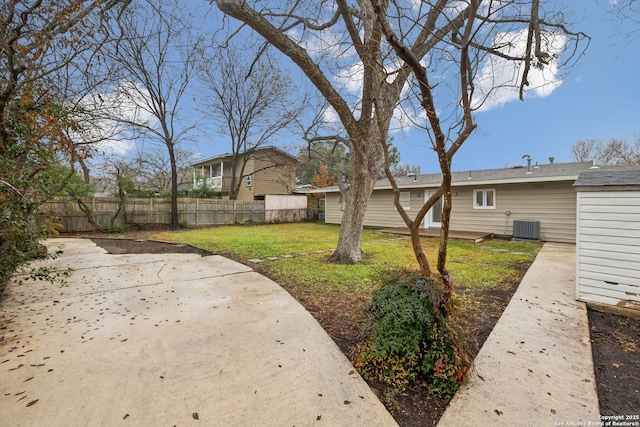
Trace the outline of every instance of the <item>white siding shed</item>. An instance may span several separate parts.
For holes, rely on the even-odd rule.
[[[578,300],[629,308],[640,309],[640,168],[619,171],[592,171],[581,173],[574,185],[577,191],[577,212],[576,259],[577,268],[576,293]]]

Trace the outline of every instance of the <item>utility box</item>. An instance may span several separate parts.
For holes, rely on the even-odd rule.
[[[517,219],[513,221],[513,238],[519,240],[540,241],[540,221],[536,220],[527,220]]]

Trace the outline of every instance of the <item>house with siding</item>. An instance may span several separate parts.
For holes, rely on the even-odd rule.
[[[229,193],[232,183],[232,173],[234,161],[236,165],[235,172],[236,180],[242,181],[236,200],[264,200],[266,195],[286,195],[291,194],[295,188],[296,178],[295,174],[298,161],[295,157],[275,147],[266,146],[253,149],[236,155],[229,153],[208,158],[192,164],[193,172],[193,188],[198,188],[204,184],[220,193],[222,199],[229,198]]]
[[[539,239],[545,241],[576,243],[576,192],[573,185],[580,174],[587,171],[616,169],[616,166],[599,166],[592,162],[554,163],[549,163],[497,169],[456,172],[452,173],[452,208],[450,226],[452,230],[473,231],[504,236],[514,236],[514,221],[517,226],[535,224]],[[377,182],[367,208],[364,225],[371,227],[406,227],[393,203],[393,192],[387,179]],[[401,191],[400,200],[410,216],[414,216],[440,185],[442,176],[438,174],[419,174],[397,178],[397,183]],[[316,189],[326,194],[325,211],[325,223],[340,224],[343,210],[343,203],[338,187]],[[440,228],[442,205],[439,201],[427,215],[422,224],[422,228]]]

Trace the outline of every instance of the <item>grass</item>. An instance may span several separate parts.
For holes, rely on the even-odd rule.
[[[171,241],[178,241],[191,244],[211,251],[228,254],[243,259],[260,258],[329,249],[336,246],[338,227],[310,223],[298,224],[261,225],[247,226],[228,226],[173,232],[154,233],[155,238]],[[363,236],[365,240],[372,237],[372,233],[365,232]]]
[[[327,290],[345,292],[370,292],[378,287],[380,273],[394,269],[416,269],[417,265],[409,239],[393,240],[396,236],[376,232],[372,230],[364,230],[362,239],[364,255],[363,263],[356,265],[343,265],[329,264],[324,261],[335,247],[338,237],[339,227],[313,223],[297,223],[248,226],[229,226],[173,232],[153,232],[148,238],[189,244],[239,260],[305,253],[309,255],[264,262],[259,268],[284,287],[301,287],[311,290]],[[457,286],[463,286],[468,289],[483,288],[498,288],[508,281],[518,277],[518,264],[532,261],[540,248],[540,244],[493,240],[479,244],[451,240],[449,246],[447,266]],[[437,252],[437,240],[432,238],[423,238],[423,246],[431,264],[435,267]],[[313,253],[320,250],[324,253]]]

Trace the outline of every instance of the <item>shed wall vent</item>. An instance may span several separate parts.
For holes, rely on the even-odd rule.
[[[537,241],[540,240],[540,221],[536,220],[523,220],[519,219],[513,221],[513,239],[533,240]]]

